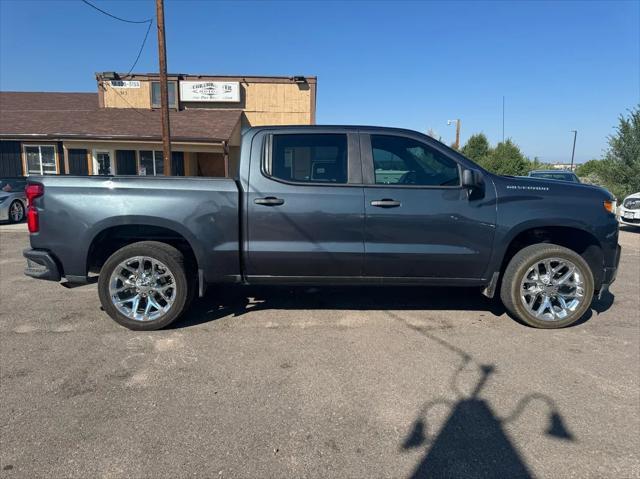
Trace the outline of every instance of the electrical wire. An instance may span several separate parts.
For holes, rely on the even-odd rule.
[[[100,12],[112,18],[123,22],[140,24],[150,22],[152,21],[152,19],[140,20],[130,20],[121,18],[111,14],[93,4],[87,0],[81,0],[82,2]]]
[[[138,52],[137,56],[133,64],[124,77],[128,77],[136,66],[143,50],[148,36],[150,31],[153,24],[153,23],[152,19],[149,23],[147,30],[140,48]]]
[[[119,21],[126,22],[124,23],[141,24],[148,23],[148,27],[141,45],[135,60],[131,67],[128,71],[123,77],[129,77],[131,73],[136,66],[140,58],[142,52],[146,43],[149,33],[153,24],[153,17],[145,20],[130,20],[119,17],[112,14],[98,7],[87,0],[80,0],[85,4],[105,15]]]

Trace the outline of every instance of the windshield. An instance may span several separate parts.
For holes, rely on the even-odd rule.
[[[533,172],[528,176],[539,178],[550,179],[555,180],[575,182],[579,182],[576,176],[572,173],[550,172]]]
[[[26,180],[18,178],[0,178],[0,191],[7,192],[13,192],[24,191],[26,184]]]

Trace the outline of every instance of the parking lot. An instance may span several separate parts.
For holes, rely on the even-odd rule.
[[[621,231],[622,260],[612,294],[593,304],[592,314],[576,326],[556,331],[531,329],[511,320],[497,302],[486,299],[475,289],[404,288],[221,288],[196,301],[188,314],[171,329],[146,334],[121,328],[100,310],[95,284],[72,289],[24,277],[21,250],[29,243],[24,225],[0,227],[1,477],[97,478],[220,477],[400,477],[608,477],[640,477],[640,234],[631,230]]]

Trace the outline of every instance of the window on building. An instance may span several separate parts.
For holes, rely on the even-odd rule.
[[[35,174],[40,175],[53,174],[57,174],[56,158],[55,153],[55,146],[51,145],[25,145],[24,149],[26,158],[27,168],[27,175],[31,175]]]
[[[151,81],[151,98],[152,108],[161,108],[161,104],[160,81]],[[169,108],[178,109],[177,98],[177,82],[173,81],[168,81],[168,92]]]
[[[140,151],[139,175],[156,176],[164,175],[163,151]]]
[[[456,162],[433,149],[427,145],[409,138],[396,136],[378,135],[371,135],[371,143],[373,155],[376,184],[389,184],[423,186],[455,186],[460,184],[458,166]]]
[[[342,184],[347,183],[347,136],[343,134],[293,134],[289,135],[273,135],[271,162],[268,168],[271,175],[277,178],[287,181]]]

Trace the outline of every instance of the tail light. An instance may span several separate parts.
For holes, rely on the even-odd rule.
[[[27,215],[27,225],[30,233],[37,233],[39,230],[39,221],[37,209],[34,204],[35,199],[44,195],[44,186],[40,184],[28,184],[25,190],[28,202]]]

